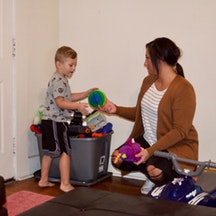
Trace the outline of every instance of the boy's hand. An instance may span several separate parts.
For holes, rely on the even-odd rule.
[[[87,98],[89,94],[93,91],[98,90],[98,88],[94,87],[95,88],[91,88],[86,91],[87,96]]]
[[[82,115],[86,115],[85,116],[89,114],[88,106],[89,108],[88,103],[83,103],[79,102],[78,105],[78,111],[82,113]]]

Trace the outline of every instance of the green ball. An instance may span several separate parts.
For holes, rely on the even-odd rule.
[[[88,103],[89,103],[91,107],[96,108],[100,107],[98,106],[103,107],[105,105],[106,101],[106,95],[100,90],[95,90],[91,92],[88,97]]]

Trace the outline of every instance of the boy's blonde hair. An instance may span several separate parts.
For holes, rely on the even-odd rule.
[[[70,47],[66,46],[64,46],[60,47],[56,52],[55,57],[55,62],[60,61],[58,62],[62,62],[66,59],[64,58],[70,58],[74,59],[77,58],[77,52]]]

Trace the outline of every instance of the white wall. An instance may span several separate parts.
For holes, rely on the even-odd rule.
[[[34,115],[37,113],[39,105],[44,102],[45,91],[48,81],[48,80],[55,69],[54,64],[54,53],[58,45],[58,32],[59,28],[58,21],[58,0],[46,0],[42,1],[30,0],[18,0],[15,7],[16,13],[15,27],[16,31],[16,86],[16,120],[16,164],[15,162],[16,170],[16,179],[27,177],[35,171],[40,168],[37,143],[36,138],[30,130],[30,126],[33,122]]]
[[[138,92],[143,78],[147,73],[143,66],[145,51],[145,44],[156,37],[165,36],[174,40],[183,51],[183,56],[180,61],[185,70],[185,74],[188,79],[194,86],[197,96],[197,110],[194,123],[199,133],[200,146],[199,159],[204,160],[210,159],[216,162],[216,149],[215,145],[216,135],[215,131],[216,119],[216,103],[214,93],[214,88],[216,80],[215,68],[214,66],[216,45],[215,41],[216,35],[216,1],[212,0],[164,0],[160,1],[156,0],[93,0],[89,1],[85,0],[61,0],[59,13],[60,41],[60,45],[67,45],[71,46],[78,51],[78,65],[76,75],[70,80],[72,91],[79,91],[94,86],[101,88],[109,98],[119,105],[123,105],[134,106]],[[132,123],[123,120],[115,117],[111,117],[107,119],[112,122],[114,126],[114,133],[112,139],[111,151],[127,139],[132,127]],[[109,170],[118,173],[110,165]],[[140,176],[135,173],[134,176]]]
[[[128,0],[46,0],[42,1],[28,0],[15,0],[16,4],[16,50],[17,54],[16,61],[16,97],[17,103],[16,112],[17,116],[15,120],[16,126],[16,178],[22,178],[31,174],[40,167],[36,139],[34,135],[30,132],[29,128],[40,104],[43,103],[44,95],[48,80],[54,70],[53,56],[58,46],[65,45],[71,46],[79,52],[77,72],[70,81],[72,91],[78,91],[95,86],[100,87],[116,104],[134,106],[143,77],[147,74],[143,66],[145,51],[145,44],[156,37],[167,36],[174,40],[183,49],[183,56],[180,62],[184,67],[186,76],[194,86],[197,96],[197,110],[194,123],[199,132],[200,144],[199,160],[209,160],[216,161],[214,142],[216,138],[214,127],[216,123],[216,102],[214,98],[214,84],[216,80],[214,65],[216,45],[215,41],[216,35],[216,1],[212,0]],[[107,117],[114,124],[114,133],[112,137],[111,151],[127,139],[132,127],[132,123],[115,117]],[[118,173],[110,164],[109,170]],[[134,173],[133,177],[139,177],[138,173]]]

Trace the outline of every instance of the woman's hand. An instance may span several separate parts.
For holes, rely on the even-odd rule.
[[[105,105],[102,107],[98,107],[98,110],[105,112],[109,114],[112,114],[116,113],[117,107],[116,109],[116,105],[107,98],[106,101]]]
[[[136,157],[139,158],[140,156],[140,160],[134,163],[137,165],[141,165],[139,164],[144,163],[149,159],[150,156],[147,150],[143,148],[140,149],[142,149],[140,153],[136,154]]]

